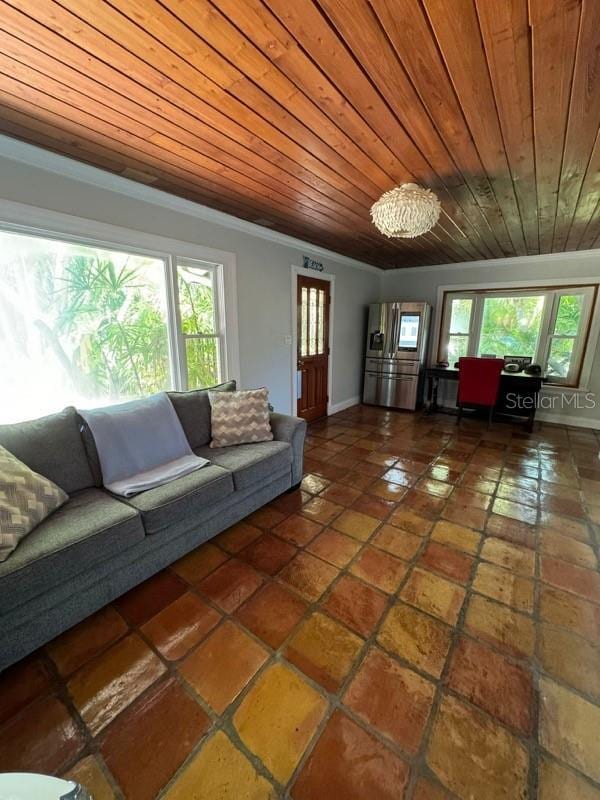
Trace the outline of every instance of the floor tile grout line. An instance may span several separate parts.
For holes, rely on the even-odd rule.
[[[591,523],[587,514],[585,518],[587,526],[591,533],[591,541],[597,548],[597,544],[598,538],[597,536],[598,528]],[[406,575],[404,577],[406,581],[409,575],[414,567],[415,560],[418,556],[418,553],[420,553],[425,545],[424,542],[429,541],[429,537],[424,537],[424,541],[421,542],[419,551],[412,560],[411,559],[412,564],[407,571]],[[362,646],[361,657],[356,660],[355,665],[356,671],[358,670],[360,665],[363,661],[364,655],[368,650],[368,646],[369,645],[365,644]],[[368,542],[372,543],[372,540],[376,533],[389,517],[393,511],[390,511],[388,515],[381,520],[380,519],[380,523],[374,531],[372,535],[369,539]],[[437,458],[440,458],[440,453],[443,453],[446,448],[446,444],[439,450],[437,455],[433,453],[428,455],[432,461]],[[486,538],[489,534],[487,532],[487,523],[482,532],[480,542],[480,546],[482,546],[482,543]],[[536,579],[534,584],[538,593],[540,584],[538,576],[536,574]],[[340,570],[339,567],[335,567],[338,571],[338,575],[336,576],[336,580],[339,580],[341,575],[343,574],[343,570]],[[264,667],[266,670],[266,666],[272,659],[274,660],[277,656],[270,656],[265,663]],[[362,550],[368,544],[364,543],[361,543],[361,549],[357,552],[356,556],[357,558]],[[480,557],[473,561],[473,568],[477,564],[482,563]],[[540,553],[536,547],[536,562],[539,562]],[[157,682],[164,676],[159,676],[161,677],[150,686],[147,691],[148,691],[154,686],[156,686]],[[383,449],[386,443],[385,441],[379,443],[379,449]],[[223,624],[224,620],[228,617],[224,614],[221,620],[220,619],[219,625]],[[386,610],[382,615],[380,619],[380,624],[384,618],[385,619],[387,612]],[[233,615],[230,615],[235,622],[239,627],[240,621],[236,619]],[[244,689],[246,689],[251,685],[253,681],[256,676],[254,676]],[[107,652],[105,651],[115,644],[114,641],[109,645],[107,645],[106,649],[101,652]],[[284,519],[289,516],[293,513],[297,513],[294,511],[284,514]],[[261,646],[265,646],[264,642],[256,637],[253,636],[256,640],[260,642]],[[325,595],[323,595],[316,604],[317,608],[319,608],[319,605]],[[504,446],[504,450],[505,456],[509,451],[508,446]],[[473,438],[478,438],[479,443],[481,443],[482,439],[480,434]],[[361,493],[364,494],[367,492],[368,487],[364,487],[366,488],[361,490]],[[123,634],[123,636],[127,635],[134,627],[130,626],[127,633]],[[341,696],[343,694],[343,690],[341,688],[337,693]],[[378,451],[377,449],[372,449],[374,450],[365,451],[370,453],[372,452],[374,453]],[[175,667],[173,667],[174,673],[180,677]],[[475,445],[472,449],[471,453],[476,450],[478,445]],[[274,580],[274,576],[268,576],[268,580]],[[538,469],[538,476],[541,477],[541,469]],[[496,482],[496,490],[499,485],[501,481]],[[268,531],[269,529],[261,528],[262,532]],[[307,677],[302,673],[300,673],[306,681]],[[365,727],[366,727],[364,720],[360,723]],[[227,556],[228,558],[232,557],[232,554],[228,553]],[[370,482],[372,483],[380,479],[378,478],[374,478],[374,481]],[[459,485],[457,482],[456,484],[452,484],[455,488]],[[210,730],[211,732],[215,730],[214,725]],[[399,589],[395,592],[395,596],[401,590]],[[492,717],[496,723],[499,723],[497,719]],[[466,603],[468,595],[465,595],[465,603]],[[414,669],[413,665],[409,665],[409,668]],[[567,687],[573,692],[573,687]],[[403,498],[398,498],[398,501],[401,502]],[[219,614],[223,613],[221,609],[219,609]],[[450,660],[446,659],[446,664],[448,664]],[[352,508],[347,506],[343,506],[343,508]],[[242,629],[247,632],[245,628],[242,625]],[[301,622],[296,626],[296,630],[301,623]],[[403,757],[406,758],[406,754],[402,754]],[[558,591],[565,591],[562,589],[558,589]],[[208,636],[213,631],[210,631],[207,635]],[[329,589],[326,591],[330,591],[332,583]],[[256,590],[260,592],[260,587]],[[463,611],[465,607],[465,604],[463,604]],[[448,576],[443,577],[447,580]],[[206,638],[206,636],[203,638],[203,642]],[[86,730],[87,732],[87,726],[84,726]],[[506,460],[505,458],[505,463],[509,463]],[[327,530],[326,526],[323,530]],[[537,622],[536,624],[536,632],[537,630]],[[477,707],[480,712],[482,710]],[[394,504],[397,505],[397,500]],[[495,602],[494,600],[492,597],[492,601]],[[144,696],[143,694],[138,697]],[[374,430],[377,430],[376,426]],[[538,514],[542,512],[538,511]],[[402,561],[406,561],[403,558]],[[536,569],[540,569],[537,566]],[[146,641],[145,637],[143,641]],[[442,509],[439,513],[441,514]],[[188,583],[188,588],[190,585]],[[248,600],[252,598],[249,597]],[[319,609],[322,611],[324,609]],[[365,435],[368,437],[368,434]],[[451,436],[448,437],[451,439]],[[454,491],[454,489],[450,492]],[[97,656],[98,654],[94,654]],[[464,477],[464,470],[463,475]],[[489,520],[489,513],[488,518]],[[419,610],[423,611],[422,609]],[[483,463],[482,466],[483,469]],[[392,467],[387,467],[390,468]],[[338,512],[341,513],[343,512]],[[565,562],[568,563],[570,562]],[[472,590],[471,593],[472,595]],[[501,605],[503,604],[498,604]],[[422,612],[425,613],[427,612]],[[346,623],[341,623],[344,624]],[[187,658],[187,653],[186,656]],[[387,741],[389,740],[384,740]]]
[[[485,536],[485,532],[484,535],[480,541],[480,545],[482,546],[482,541],[483,543]]]
[[[479,540],[475,557],[471,566],[470,578],[465,587],[465,594],[459,614],[451,633],[450,643],[439,679],[437,683],[434,697],[429,716],[422,737],[418,757],[423,767],[428,766],[427,756],[434,728],[438,718],[441,704],[444,694],[444,688],[447,688],[447,680],[454,653],[463,630],[471,595],[470,591],[479,563],[479,559],[485,540],[483,532]],[[416,786],[416,782],[412,785]]]

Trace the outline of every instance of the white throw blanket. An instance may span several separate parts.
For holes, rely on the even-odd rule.
[[[94,438],[102,471],[104,486],[113,493],[127,497],[166,483],[209,464],[208,460],[194,455],[170,400],[164,392],[150,397],[112,406],[79,412],[89,427]]]

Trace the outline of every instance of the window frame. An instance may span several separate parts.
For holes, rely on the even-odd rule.
[[[458,335],[467,337],[467,355],[470,355],[474,332],[474,328],[476,320],[476,306],[474,292],[462,291],[444,293],[442,309],[442,319],[438,347],[438,361],[447,360],[450,335]],[[466,334],[451,334],[450,329],[452,313],[452,300],[469,299],[473,301],[470,314],[468,330]],[[446,355],[442,356],[442,352]]]
[[[175,346],[174,350],[179,384],[188,390],[189,386],[186,341],[194,339],[214,339],[217,343],[217,384],[223,381],[226,374],[227,354],[227,338],[224,321],[225,317],[224,308],[225,304],[223,272],[223,265],[202,260],[179,257],[175,257],[168,278],[172,285],[172,291],[174,303],[173,323],[174,327],[173,338]],[[197,267],[212,274],[214,305],[214,332],[209,334],[184,334],[181,318],[181,308],[179,298],[179,291],[178,270],[180,266],[191,268]]]
[[[84,219],[54,211],[26,206],[10,201],[0,201],[0,231],[8,233],[121,252],[161,260],[164,265],[164,282],[170,380],[170,390],[187,391],[187,367],[182,368],[182,352],[185,359],[184,342],[181,332],[177,291],[177,263],[194,262],[209,265],[215,270],[216,284],[215,301],[220,341],[219,358],[220,381],[225,377],[240,382],[237,300],[236,259],[235,254],[157,235]],[[26,216],[33,223],[25,225],[18,221]]]
[[[467,356],[477,356],[483,320],[483,312],[485,299],[493,297],[512,298],[544,295],[544,305],[536,349],[533,355],[533,362],[542,364],[546,370],[552,340],[556,338],[569,338],[575,341],[568,375],[564,379],[554,376],[545,383],[549,386],[577,389],[581,387],[583,369],[598,297],[598,282],[546,285],[495,286],[470,288],[439,287],[438,291],[441,295],[441,311],[437,341],[437,361],[448,360],[448,348],[450,336],[451,308],[453,299],[473,299],[468,335]],[[580,293],[583,297],[579,331],[573,336],[558,336],[553,332],[562,295],[575,295]]]

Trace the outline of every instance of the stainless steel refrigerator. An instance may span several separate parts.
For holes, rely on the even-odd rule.
[[[422,404],[423,386],[423,372],[427,356],[427,343],[431,312],[431,307],[426,303],[389,302],[370,305],[368,327],[364,377],[363,402],[374,405],[413,410]]]

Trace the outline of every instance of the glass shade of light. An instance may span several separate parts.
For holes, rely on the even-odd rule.
[[[436,195],[429,190],[412,183],[408,183],[384,193],[381,197],[371,208],[371,215],[373,222],[380,232],[390,238],[413,238],[431,230],[437,222],[440,214],[440,203]]]

